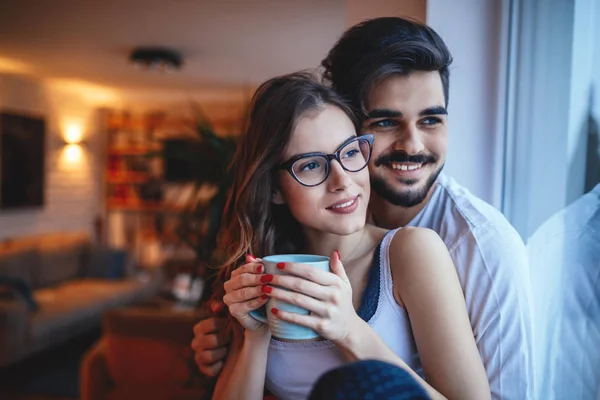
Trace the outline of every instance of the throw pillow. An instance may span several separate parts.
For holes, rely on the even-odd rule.
[[[12,293],[12,297],[15,294],[19,295],[26,302],[28,307],[30,311],[37,311],[39,307],[33,296],[32,291],[28,283],[24,279],[20,278],[5,276],[0,276],[0,288],[4,287],[4,290],[0,290],[0,292],[3,291],[8,296],[9,289]]]
[[[87,271],[87,276],[93,278],[116,279],[123,279],[126,275],[126,267],[129,260],[128,253],[124,250],[111,249],[100,247],[93,247],[89,253],[89,257]]]

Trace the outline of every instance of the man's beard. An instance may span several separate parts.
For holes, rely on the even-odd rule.
[[[398,191],[382,177],[371,175],[371,186],[374,192],[381,198],[395,205],[407,208],[415,206],[423,202],[427,197],[443,168],[444,164],[443,164],[428,177],[426,182],[421,188],[411,189],[404,191]],[[417,183],[417,180],[396,179],[400,182],[406,185],[413,185]]]

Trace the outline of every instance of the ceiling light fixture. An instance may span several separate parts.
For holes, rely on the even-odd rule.
[[[170,49],[158,47],[141,47],[133,49],[130,55],[130,60],[136,67],[147,70],[156,70],[160,72],[173,72],[181,67],[182,63],[182,56],[177,52]]]

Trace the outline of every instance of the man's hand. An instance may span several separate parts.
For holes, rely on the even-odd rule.
[[[226,328],[227,322],[227,318],[223,317],[212,317],[201,321],[194,326],[194,338],[191,343],[191,347],[195,353],[195,360],[197,365],[202,373],[208,376],[213,377],[218,375],[223,367],[231,339],[230,334]],[[210,306],[212,310],[216,315],[225,306],[221,303],[215,303]]]

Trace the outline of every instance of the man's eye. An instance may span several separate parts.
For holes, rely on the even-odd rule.
[[[387,128],[397,125],[396,124],[395,120],[385,119],[384,120],[380,120],[372,123],[371,122],[370,127],[374,127]]]
[[[421,121],[422,124],[430,126],[436,125],[441,123],[442,122],[440,118],[436,117],[428,117]]]

